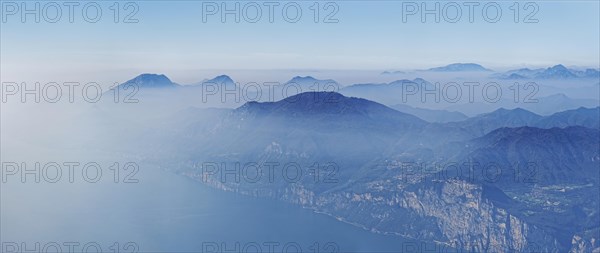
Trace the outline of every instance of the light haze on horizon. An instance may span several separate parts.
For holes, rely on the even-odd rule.
[[[534,16],[538,23],[514,22],[510,7],[514,2],[498,2],[503,12],[499,22],[495,23],[486,22],[481,14],[482,1],[475,9],[474,22],[469,23],[465,6],[459,22],[449,23],[442,18],[438,24],[430,14],[424,24],[418,15],[406,16],[408,22],[403,22],[402,2],[380,1],[376,4],[366,1],[334,2],[340,9],[333,17],[338,23],[315,23],[311,6],[314,2],[298,2],[304,14],[297,23],[286,22],[280,13],[283,2],[275,8],[274,23],[269,23],[265,12],[258,23],[236,22],[231,14],[224,24],[218,15],[207,16],[203,23],[202,2],[186,1],[138,1],[137,23],[115,23],[109,8],[112,2],[99,2],[104,12],[98,23],[87,23],[76,11],[74,23],[69,23],[65,13],[58,23],[39,22],[21,22],[18,15],[6,16],[6,22],[1,22],[2,75],[4,80],[18,81],[47,80],[103,80],[124,81],[141,73],[163,73],[178,82],[186,83],[208,78],[217,73],[230,74],[238,70],[281,70],[291,73],[295,70],[361,70],[377,72],[389,70],[423,69],[458,62],[474,62],[495,70],[525,67],[547,67],[562,63],[568,67],[595,68],[599,67],[600,41],[597,32],[600,28],[598,1],[556,1],[534,2],[540,8]],[[320,2],[320,19],[324,18],[333,9],[324,9],[325,2]],[[521,1],[521,20],[529,12]],[[229,1],[227,6],[233,7],[235,2]],[[128,13],[122,9],[121,17]],[[434,2],[427,2],[431,8]]]

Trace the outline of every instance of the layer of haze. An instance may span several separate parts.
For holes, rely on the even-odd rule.
[[[455,14],[450,6],[443,12],[444,2],[440,4],[440,22],[436,24],[434,15],[428,15],[424,24],[419,13],[407,17],[404,23],[402,2],[384,1],[359,1],[335,2],[337,13],[330,18],[338,23],[322,23],[324,19],[336,9],[321,2],[318,23],[314,23],[313,2],[298,2],[303,14],[297,23],[286,22],[282,15],[283,3],[275,7],[273,23],[268,22],[268,8],[262,5],[262,15],[258,23],[249,23],[242,16],[238,24],[230,14],[223,23],[219,14],[207,16],[204,23],[202,2],[184,1],[137,1],[138,11],[133,17],[139,23],[122,23],[124,17],[134,9],[121,6],[120,21],[115,24],[110,2],[100,2],[103,14],[97,23],[85,22],[81,14],[83,4],[75,8],[74,23],[69,23],[66,6],[58,23],[48,23],[42,17],[40,23],[35,23],[33,15],[26,16],[26,23],[21,22],[19,14],[13,15],[2,14],[6,22],[1,23],[2,81],[93,81],[105,83],[122,82],[140,73],[165,73],[177,83],[190,83],[225,72],[236,77],[242,75],[254,81],[266,75],[252,75],[251,70],[285,70],[300,74],[315,70],[356,70],[421,69],[457,62],[476,62],[493,69],[539,66],[545,67],[557,64],[597,68],[600,42],[596,31],[600,30],[597,1],[552,1],[536,2],[537,11],[530,19],[538,19],[537,23],[522,22],[535,8],[520,4],[519,23],[514,21],[515,12],[511,10],[512,2],[498,2],[502,13],[497,23],[487,22],[482,14],[483,2],[474,8],[473,22],[469,22],[468,7],[461,5],[462,15],[457,23],[447,22],[444,17],[451,19]],[[227,8],[234,8],[235,2],[225,2]],[[434,8],[434,2],[427,2],[426,8]],[[347,82],[362,82],[359,77]],[[55,15],[50,7],[48,16]],[[247,16],[254,15],[250,7]],[[289,76],[279,73],[282,79]],[[246,4],[241,1],[240,10]]]

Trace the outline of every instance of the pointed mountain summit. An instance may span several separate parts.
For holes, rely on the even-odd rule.
[[[581,107],[576,109],[559,112],[553,114],[545,117],[535,124],[538,127],[546,128],[559,127],[563,128],[570,126],[582,126],[596,129],[600,128],[600,107],[590,108]]]
[[[295,76],[290,80],[286,83],[297,82],[309,82],[322,81],[310,76]]]
[[[492,112],[484,114],[479,116],[481,118],[508,118],[519,119],[526,122],[532,122],[540,118],[541,118],[541,116],[532,112],[529,111],[521,108],[507,109],[503,108],[500,108]]]
[[[521,108],[509,109],[501,108],[492,112],[479,115],[460,122],[456,122],[455,124],[469,131],[477,136],[480,136],[488,133],[498,128],[505,127],[513,127],[532,126],[543,117],[539,115]]]
[[[234,81],[227,75],[219,75],[212,79],[208,80],[207,81],[207,82],[222,83],[234,83]]]
[[[118,88],[125,88],[126,86],[135,85],[141,88],[172,88],[180,86],[174,83],[167,77],[163,74],[152,74],[146,73],[138,76],[126,82],[119,85]]]
[[[576,78],[577,76],[570,70],[561,64],[559,64],[552,67],[550,67],[539,73],[535,75],[535,78],[544,79],[563,79]]]
[[[235,87],[237,86],[235,82],[232,78],[227,75],[220,75],[210,79],[206,79],[194,85],[203,85],[207,84],[214,85],[230,87]]]

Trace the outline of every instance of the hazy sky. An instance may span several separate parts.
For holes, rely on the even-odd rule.
[[[520,1],[518,19],[515,23],[514,1],[498,1],[496,6],[488,6],[488,16],[482,16],[483,6],[488,2],[440,2],[440,22],[436,24],[434,14],[427,15],[425,22],[421,22],[421,2],[369,1],[319,2],[319,23],[315,23],[314,1],[280,2],[274,8],[273,23],[269,22],[269,2],[248,2],[152,1],[134,2],[138,12],[132,16],[138,23],[122,23],[123,19],[134,10],[134,6],[125,6],[125,2],[120,2],[119,23],[114,23],[114,1],[98,2],[103,14],[96,23],[86,22],[82,16],[83,2],[74,8],[73,23],[69,22],[69,7],[58,1],[62,14],[56,23],[49,23],[56,15],[56,6],[40,2],[40,23],[36,23],[34,14],[25,14],[26,22],[21,21],[21,5],[16,12],[11,4],[3,1],[1,31],[1,64],[3,80],[107,78],[123,80],[143,72],[163,73],[186,81],[203,77],[195,71],[210,70],[225,72],[238,69],[308,69],[369,70],[412,69],[427,68],[455,62],[475,62],[494,69],[528,66],[547,66],[561,63],[569,66],[598,67],[600,51],[599,2],[593,1],[543,1],[528,6]],[[236,23],[234,14],[226,15],[227,20],[221,21],[222,2],[231,10],[240,2],[240,22]],[[295,24],[284,19],[293,19],[298,5],[303,14]],[[256,5],[261,8],[262,15],[257,23],[250,23],[256,15]],[[473,23],[469,21],[469,3],[479,4],[473,7]],[[502,12],[496,23],[492,23],[498,5]],[[94,6],[88,6],[89,20],[95,16]],[[456,23],[449,23],[455,19],[457,5],[462,12]],[[213,15],[202,16],[216,6],[220,9]],[[337,10],[330,20],[338,23],[323,23],[324,19]],[[413,15],[406,15],[415,5],[420,9]],[[532,13],[528,20],[539,20],[536,24],[522,22]],[[288,3],[288,16],[283,16],[283,6]],[[36,2],[30,1],[25,7],[33,10]],[[425,7],[433,9],[436,2],[428,1]]]

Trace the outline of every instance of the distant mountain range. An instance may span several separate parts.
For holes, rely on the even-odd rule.
[[[566,68],[565,66],[559,64],[545,69],[534,69],[524,68],[520,69],[512,70],[506,72],[493,75],[495,77],[501,79],[511,80],[524,79],[563,79],[586,78],[593,78],[597,79],[600,78],[600,72],[596,69],[577,70],[573,69]]]
[[[426,70],[426,71],[437,72],[470,72],[493,71],[478,64],[474,63],[454,63],[445,66],[432,68]]]
[[[408,72],[402,71],[384,71],[380,74],[383,75],[392,75],[401,74],[405,74]]]
[[[594,107],[598,106],[600,102],[596,99],[582,99],[572,98],[562,93],[541,97],[533,97],[531,102],[516,102],[512,99],[506,98],[501,99],[492,103],[483,100],[481,96],[475,97],[475,101],[471,102],[467,100],[466,88],[462,90],[463,92],[461,101],[449,102],[440,97],[437,102],[433,94],[425,95],[424,90],[434,91],[441,95],[443,87],[441,84],[437,87],[433,84],[421,78],[417,78],[412,80],[403,79],[394,81],[389,83],[373,83],[357,84],[344,87],[339,92],[345,95],[364,98],[394,107],[400,104],[404,105],[404,109],[399,110],[406,110],[407,106],[426,109],[435,109],[439,112],[444,110],[458,112],[470,116],[492,111],[501,108],[513,108],[520,107],[542,115],[548,115],[557,112],[582,107]],[[443,117],[438,119],[432,118],[428,119],[437,122],[447,122]],[[511,91],[505,86],[504,94],[510,94]],[[425,114],[419,114],[421,117],[428,117],[433,116]],[[415,110],[411,111],[416,115],[418,114]],[[422,99],[426,95],[426,100]]]
[[[236,86],[236,84],[229,76],[225,75],[220,75],[215,77],[211,79],[206,79],[197,83],[189,85],[182,85],[172,82],[168,77],[163,74],[153,74],[146,73],[138,75],[134,78],[123,83],[116,87],[123,89],[127,86],[135,85],[138,89],[146,89],[169,88],[184,88],[203,85],[208,84],[222,85],[229,86]]]
[[[444,109],[452,111],[458,111],[467,115],[468,116],[473,116],[502,108],[508,108],[513,109],[519,107],[541,115],[549,115],[557,112],[574,109],[581,107],[595,107],[599,106],[600,101],[595,99],[581,99],[571,98],[563,94],[556,94],[537,98],[535,102],[525,103],[516,103],[512,100],[506,99],[502,99],[495,103],[489,103],[483,102],[450,104]]]
[[[570,126],[582,126],[595,129],[600,128],[600,107],[592,108],[584,108],[582,107],[577,109],[564,111],[555,113],[549,116],[544,117],[535,123],[535,126],[543,128],[547,128],[558,127],[562,128]]]
[[[438,102],[434,101],[435,95],[425,95],[430,102],[424,103],[422,90],[439,90],[440,88],[422,78],[396,80],[388,83],[372,83],[356,84],[343,87],[333,79],[320,79],[310,76],[296,76],[285,82],[270,87],[258,85],[261,91],[251,88],[245,90],[229,76],[221,75],[189,85],[181,85],[174,82],[164,75],[160,74],[142,74],[119,85],[118,89],[125,90],[118,96],[123,97],[131,95],[137,99],[146,96],[143,101],[156,101],[157,106],[172,106],[181,108],[186,106],[213,107],[237,107],[250,100],[269,101],[275,101],[307,91],[336,91],[347,96],[364,98],[394,107],[400,111],[407,112],[431,122],[447,122],[465,119],[460,114],[471,116],[495,110],[499,108],[514,108],[519,107],[543,115],[548,115],[556,112],[584,107],[595,107],[599,105],[599,101],[595,99],[579,99],[571,98],[563,94],[555,94],[544,97],[537,97],[537,102],[521,103],[516,103],[510,99],[502,99],[494,103],[490,103],[480,100],[473,102],[464,101],[448,102],[442,99]],[[584,88],[573,88],[572,91],[581,95]],[[569,92],[564,90],[555,89],[551,92]],[[115,98],[111,95],[105,97],[111,101]],[[416,93],[411,95],[408,91],[416,89]],[[529,70],[520,70],[524,73]],[[511,90],[505,90],[510,94]]]
[[[494,78],[506,80],[533,79],[556,79],[560,80],[582,78],[596,79],[600,78],[600,71],[597,69],[589,68],[581,70],[582,69],[570,69],[561,64],[560,64],[546,68],[539,68],[535,69],[525,68],[511,70],[504,72],[493,73],[490,77]],[[473,63],[454,63],[445,66],[435,67],[417,71],[428,72],[492,72],[494,71],[479,64]],[[397,75],[411,73],[404,71],[397,71],[390,70],[381,72],[381,75]]]
[[[544,69],[533,69],[525,68],[512,70],[501,73],[493,74],[492,77],[496,78],[509,80],[526,79],[549,79],[600,78],[600,71],[596,69],[577,70],[567,68],[561,64]],[[230,77],[226,75],[220,75],[210,79],[206,79],[191,85],[180,85],[173,82],[163,74],[153,74],[145,73],[125,82],[117,87],[122,88],[128,85],[136,85],[140,88],[167,88],[193,86],[200,86],[207,83],[222,85],[231,88],[236,86],[236,82]],[[300,89],[298,93],[312,91],[339,91],[342,87],[339,83],[331,79],[317,79],[311,76],[296,76],[282,85],[284,86],[295,86],[295,88]],[[423,71],[438,72],[482,72],[493,71],[478,64],[472,63],[455,63],[440,67],[431,68]],[[426,80],[418,78],[420,80],[398,80],[389,84],[396,84],[404,82],[415,82],[419,83]],[[387,75],[402,74],[407,73],[402,71],[383,71],[381,75]],[[365,86],[360,84],[351,86]]]
[[[553,128],[558,127],[562,128],[572,126],[582,126],[594,129],[600,129],[600,107],[590,108],[579,107],[581,108],[556,113],[545,117],[526,110],[521,108],[511,109],[511,110],[502,108],[492,112],[483,114],[469,118],[463,121],[450,123],[450,124],[464,128],[477,135],[484,135],[496,129],[506,127],[522,127],[527,126],[543,128]]]
[[[173,82],[163,74],[142,74],[134,78],[123,83],[118,86],[122,88],[127,85],[135,84],[139,89],[152,88],[170,88],[177,87],[184,88],[197,87],[211,84],[213,85],[224,86],[231,90],[234,87],[240,88],[238,83],[236,83],[229,75],[220,75],[210,79],[205,79],[199,82],[188,85],[180,85]],[[289,90],[289,93],[295,92],[292,95],[300,93],[313,91],[314,92],[328,91],[337,92],[340,88],[340,84],[331,79],[320,80],[310,76],[296,76],[289,80],[275,87],[275,89],[282,89]]]
[[[402,104],[398,104],[390,106],[390,107],[401,112],[402,112],[414,115],[420,118],[429,122],[436,122],[441,123],[461,121],[467,119],[468,117],[462,113],[454,111],[428,109],[424,108],[412,107],[408,105]]]
[[[451,104],[445,109],[430,109],[411,106],[411,101],[419,103],[422,96],[411,96],[402,104],[403,94],[409,86],[430,89],[435,89],[434,85],[421,78],[416,78],[412,80],[403,79],[388,83],[362,84],[357,84],[345,87],[340,92],[345,95],[365,98],[386,103],[398,111],[414,115],[426,121],[439,123],[456,122],[466,120],[463,124],[477,120],[474,124],[485,133],[500,126],[538,126],[542,127],[551,126],[565,127],[569,125],[561,125],[555,122],[573,122],[589,127],[595,127],[598,121],[588,120],[588,115],[583,116],[582,108],[575,110],[580,107],[595,107],[599,105],[597,100],[572,99],[563,94],[556,94],[551,96],[538,98],[537,103],[529,103],[515,104],[510,101],[501,100],[497,103],[487,105],[474,103],[462,104]],[[178,91],[176,90],[183,89],[180,93],[185,99],[192,100],[201,96],[203,91],[197,88],[207,84],[225,85],[227,90],[232,90],[236,85],[235,81],[227,75],[222,75],[191,85],[180,85],[171,81],[167,76],[160,74],[142,74],[117,86],[120,90],[132,84],[141,89]],[[305,90],[319,89],[323,90],[339,88],[339,84],[331,79],[320,80],[310,76],[296,76],[273,90],[277,96],[270,99],[283,99],[288,102],[296,94]],[[534,73],[552,74],[554,76],[574,77],[570,74],[556,74],[565,72],[572,73],[561,65],[543,70],[520,69],[517,73],[530,75]],[[546,117],[544,123],[531,124],[538,121],[534,116],[543,117],[537,114],[548,115],[565,110],[571,110],[575,112],[579,112],[578,116],[573,116],[567,111],[565,117],[573,117],[568,120],[555,121]],[[465,120],[469,117],[462,112],[468,111],[471,115],[483,111],[492,111],[496,111]],[[498,126],[497,122],[483,120],[486,118],[498,118],[505,123]],[[495,109],[499,108],[514,108],[519,107],[524,108],[515,110]],[[511,119],[504,118],[500,113],[506,113]],[[221,100],[222,96],[214,96],[216,100]],[[288,91],[287,97],[283,91]],[[177,100],[177,95],[172,99]],[[527,120],[531,121],[520,121],[520,119]],[[244,102],[241,98],[239,102]],[[511,122],[515,124],[505,124]]]
[[[452,123],[458,126],[466,129],[478,136],[486,134],[495,129],[502,127],[511,127],[532,126],[543,117],[539,115],[520,108],[509,110],[502,108],[491,112],[480,115],[458,122]]]
[[[436,88],[433,84],[421,78],[416,78],[412,80],[404,79],[394,81],[387,83],[367,83],[355,84],[342,88],[339,92],[347,96],[361,97],[381,103],[389,105],[393,105],[402,103],[417,104],[421,101],[420,93],[416,92],[416,94],[410,95],[403,95],[408,93],[409,90],[417,91],[424,89],[435,90]]]

